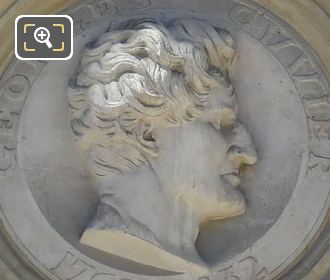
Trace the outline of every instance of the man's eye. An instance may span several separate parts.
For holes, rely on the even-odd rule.
[[[243,149],[242,148],[235,145],[232,145],[228,148],[227,153],[227,154],[231,154],[233,155],[237,154],[241,154],[243,153]]]

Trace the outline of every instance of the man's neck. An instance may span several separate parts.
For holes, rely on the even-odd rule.
[[[153,243],[160,248],[180,257],[198,263],[203,263],[196,251],[195,243],[199,230],[199,219],[194,212],[181,201],[169,196],[164,190],[157,178],[149,167],[141,167],[136,173],[126,174],[111,182],[111,186],[105,182],[102,183],[101,192],[102,202],[112,206],[118,213],[126,224],[128,232],[146,241]],[[115,225],[108,225],[109,228],[114,227],[121,227],[116,223]],[[140,224],[140,230],[136,228]]]

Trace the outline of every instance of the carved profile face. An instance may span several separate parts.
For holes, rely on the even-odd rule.
[[[83,153],[93,175],[97,177],[113,179],[131,174],[143,166],[148,166],[156,175],[164,192],[168,198],[179,202],[198,213],[201,222],[235,216],[245,212],[245,201],[242,195],[236,188],[240,183],[239,175],[241,166],[257,163],[256,153],[248,131],[236,118],[235,93],[229,77],[232,62],[235,54],[231,37],[227,32],[197,20],[180,20],[166,26],[150,22],[135,23],[124,28],[106,33],[97,41],[88,45],[84,51],[77,75],[69,89],[69,97],[72,110],[72,129],[79,147]]]

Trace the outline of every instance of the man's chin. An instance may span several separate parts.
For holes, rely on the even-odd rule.
[[[214,221],[227,219],[235,217],[242,215],[246,212],[247,206],[246,207],[246,202],[243,196],[239,191],[236,190],[230,194],[226,199],[222,199],[218,204],[214,211],[210,211],[204,215],[203,216],[201,220],[202,220],[202,224]]]

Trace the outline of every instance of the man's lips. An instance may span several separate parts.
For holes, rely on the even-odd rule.
[[[240,177],[239,176],[239,172],[233,171],[235,172],[232,172],[220,175],[222,179],[223,179],[232,186],[234,187],[238,187],[241,183]]]

